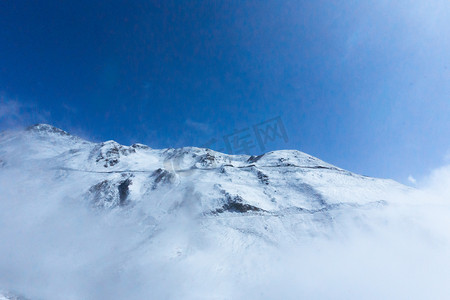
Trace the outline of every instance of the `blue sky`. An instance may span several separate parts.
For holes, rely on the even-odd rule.
[[[402,1],[304,1],[188,1],[1,1],[0,9],[0,130],[44,121],[97,142],[112,139],[124,144],[142,142],[155,148],[190,146],[202,146],[216,138],[213,148],[225,150],[223,137],[233,138],[236,131],[254,144],[249,153],[258,154],[263,151],[255,136],[254,126],[274,118],[283,124],[287,139],[279,135],[266,142],[264,151],[280,149],[297,149],[349,170],[371,176],[387,177],[406,182],[409,175],[419,178],[449,158],[450,145],[450,1]]]

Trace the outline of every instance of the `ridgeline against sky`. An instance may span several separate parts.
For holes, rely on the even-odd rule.
[[[393,178],[405,182],[408,175],[420,176],[441,163],[450,147],[450,1],[378,1],[335,3],[331,1],[197,1],[178,3],[174,1],[79,1],[68,3],[57,1],[29,2],[3,1],[0,6],[0,130],[44,122],[99,141],[113,139],[123,144],[141,142],[156,148],[207,145],[216,150],[244,151],[253,154],[279,149],[297,149],[349,170],[373,176]],[[272,134],[271,138],[258,137],[256,127],[271,120],[283,128],[277,135],[266,126],[261,129]],[[248,147],[240,147],[243,139]]]

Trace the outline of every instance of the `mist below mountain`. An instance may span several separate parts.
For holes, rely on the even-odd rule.
[[[156,149],[140,144],[125,146],[112,141],[100,143],[89,142],[50,125],[39,124],[22,131],[2,132],[0,136],[0,289],[0,299],[101,299],[447,299],[450,294],[450,241],[449,168],[438,169],[421,188],[407,187],[392,180],[367,177],[344,170],[300,151],[288,150],[270,152],[259,156],[229,155],[202,148]]]

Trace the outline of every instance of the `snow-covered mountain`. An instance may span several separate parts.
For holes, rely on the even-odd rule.
[[[387,205],[396,196],[394,192],[404,192],[407,188],[391,180],[377,179],[355,174],[336,167],[300,151],[288,150],[270,152],[259,156],[229,155],[202,148],[188,147],[177,149],[153,149],[140,143],[125,147],[113,141],[98,143],[88,142],[50,125],[40,124],[28,128],[22,132],[10,134],[4,133],[0,139],[0,154],[3,172],[16,168],[32,170],[37,168],[57,179],[61,186],[75,185],[76,189],[69,196],[101,209],[143,210],[147,219],[156,225],[165,216],[180,210],[189,210],[207,223],[217,223],[246,234],[275,243],[282,236],[300,236],[307,234],[330,233],[319,228],[326,227],[330,229],[333,225],[334,215],[352,211],[363,211]],[[279,227],[286,221],[290,229]],[[242,221],[251,218],[252,222]]]
[[[142,276],[142,271],[136,266],[149,265],[170,277],[176,277],[187,285],[198,280],[179,272],[206,261],[214,277],[225,273],[233,277],[261,279],[268,269],[249,258],[248,251],[264,256],[285,244],[303,245],[316,238],[331,239],[336,236],[345,236],[356,230],[370,230],[374,223],[387,223],[387,208],[398,205],[412,189],[394,181],[363,176],[336,167],[300,151],[288,150],[270,152],[258,156],[228,155],[204,148],[156,149],[140,144],[125,146],[112,141],[97,143],[89,142],[50,125],[40,124],[19,132],[3,132],[0,136],[0,175],[3,182],[1,194],[4,212],[3,226],[22,224],[32,232],[47,222],[48,215],[52,216],[52,227],[68,228],[56,241],[50,238],[46,241],[63,251],[68,251],[78,267],[100,261],[102,268],[120,278],[131,275]],[[231,285],[213,281],[218,286],[214,293],[203,287],[202,292],[186,293],[190,289],[183,285],[177,293],[151,284],[157,298],[228,299],[242,297]],[[0,272],[22,271],[25,266],[17,267],[22,257],[16,253],[21,246],[9,245],[1,253],[10,255],[19,262],[8,264],[0,262]],[[73,299],[123,298],[122,289],[116,291],[112,288],[107,291],[101,288],[102,294],[83,292],[82,296],[73,291]],[[77,260],[78,254],[70,252],[86,242],[85,235],[97,242],[89,244],[88,248],[100,241],[105,244],[105,251],[78,249],[89,261]],[[21,276],[17,275],[0,281],[0,288],[24,292],[19,284]],[[42,235],[44,245],[47,238],[42,229],[17,242],[25,247],[30,236]],[[30,288],[25,295],[41,295],[41,299],[58,297],[54,294],[40,293]],[[3,239],[29,231],[12,229],[1,235]],[[177,271],[167,271],[167,262],[177,261]],[[78,219],[80,209],[85,209],[94,216]],[[22,200],[29,213],[10,217],[15,212],[22,212]],[[112,262],[106,263],[102,260],[111,256],[111,249],[115,249]],[[142,298],[142,294],[127,293],[128,298]],[[58,254],[47,259],[67,261]],[[119,232],[112,239],[109,230]],[[215,251],[206,250],[213,244]],[[92,259],[87,253],[97,253]],[[69,234],[76,237],[65,240]],[[68,206],[76,212],[67,211]],[[91,275],[96,279],[104,277]],[[84,228],[83,222],[90,225]]]

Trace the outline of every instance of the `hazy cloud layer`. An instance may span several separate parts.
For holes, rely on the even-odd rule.
[[[92,210],[82,199],[71,198],[73,186],[62,186],[52,175],[31,166],[32,172],[11,169],[0,171],[0,289],[12,291],[32,299],[211,299],[297,299],[301,298],[332,299],[442,299],[449,294],[450,263],[449,200],[450,166],[443,167],[432,172],[424,182],[419,183],[421,189],[411,193],[384,209],[365,212],[364,222],[357,222],[348,215],[338,218],[332,238],[315,237],[294,243],[265,247],[249,244],[238,251],[231,244],[237,241],[230,240],[229,248],[215,245],[214,233],[205,234],[195,216],[195,205],[168,216],[161,223],[156,231],[146,225],[138,214],[123,212],[106,213]],[[195,201],[195,195],[188,192],[185,196]]]

